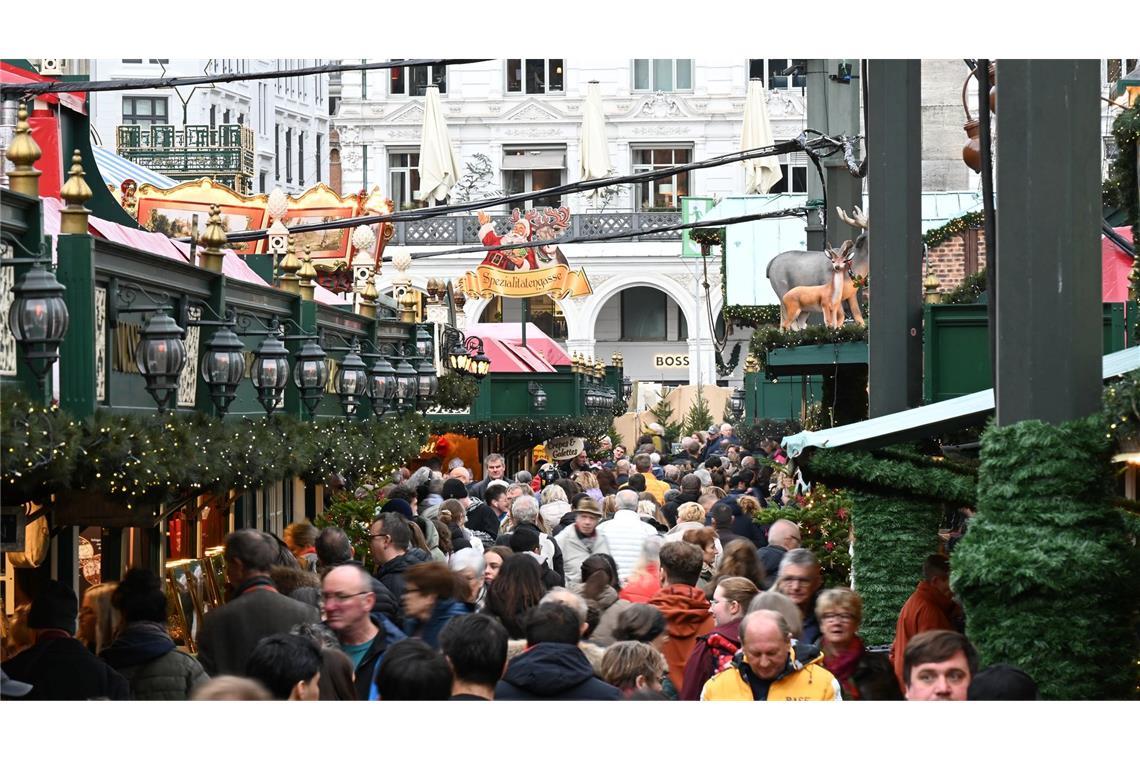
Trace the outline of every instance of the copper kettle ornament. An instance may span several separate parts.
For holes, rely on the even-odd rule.
[[[967,95],[970,79],[976,76],[977,69],[973,69],[967,77],[962,90],[962,100],[967,122],[963,125],[968,139],[962,149],[962,159],[970,169],[977,173],[981,172],[981,157],[979,133],[980,129],[980,121],[972,116],[969,106]],[[990,112],[996,112],[996,66],[991,62],[988,69],[992,85],[988,94]]]

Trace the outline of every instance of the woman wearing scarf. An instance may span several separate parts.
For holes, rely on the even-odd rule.
[[[821,644],[824,654],[823,667],[835,676],[841,686],[843,700],[901,700],[902,696],[890,662],[885,654],[868,652],[857,633],[861,622],[863,604],[859,593],[847,588],[833,588],[824,591],[819,595],[816,605],[816,615],[821,625]]]

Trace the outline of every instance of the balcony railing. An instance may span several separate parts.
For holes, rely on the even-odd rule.
[[[248,192],[254,172],[254,136],[252,130],[241,124],[223,124],[216,127],[205,125],[190,125],[179,128],[172,125],[152,125],[146,128],[140,125],[124,125],[117,128],[117,152],[124,157],[147,168],[179,180],[192,180],[208,176],[240,192]]]
[[[632,237],[619,239],[618,242],[632,241],[681,240],[681,231],[654,232],[659,228],[681,223],[681,211],[655,212],[598,213],[588,212],[573,215],[567,236],[584,237],[618,232],[629,233]],[[480,225],[475,215],[436,217],[422,220],[397,222],[393,245],[447,245],[464,246],[479,243],[478,232]],[[510,227],[510,216],[492,216],[499,232],[507,232]]]

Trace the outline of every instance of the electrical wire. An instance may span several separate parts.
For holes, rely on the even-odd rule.
[[[752,159],[778,155],[803,150],[814,160],[816,151],[825,156],[842,149],[842,143],[828,136],[809,140],[806,134],[814,130],[807,130],[794,140],[784,141],[760,148],[736,152],[698,161],[635,174],[579,181],[541,190],[450,205],[333,220],[290,227],[290,234],[338,229],[388,222],[415,221],[502,205],[506,203],[519,203],[542,197],[582,192],[620,184],[639,184],[696,170]],[[254,241],[266,238],[269,231],[262,229],[241,231],[228,234],[226,240],[233,243]],[[190,242],[190,238],[183,238],[180,242]]]
[[[482,62],[493,59],[405,59],[405,60],[350,64],[340,63],[294,69],[236,73],[213,75],[91,81],[63,81],[20,83],[0,83],[0,96],[7,98],[19,95],[32,96],[56,93],[102,92],[129,90],[174,88],[183,86],[304,76],[358,70],[362,71],[432,65],[437,66],[460,65]]]

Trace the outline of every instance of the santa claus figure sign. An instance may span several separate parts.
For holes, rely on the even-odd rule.
[[[517,209],[514,212],[514,223],[510,232],[503,236],[499,236],[489,215],[482,211],[478,212],[478,220],[481,226],[478,234],[483,245],[490,247],[515,243],[526,244],[531,239],[530,221],[525,217],[520,216]],[[538,266],[533,248],[528,247],[515,249],[505,249],[489,251],[481,265],[494,267],[508,271],[525,270],[536,270]]]

